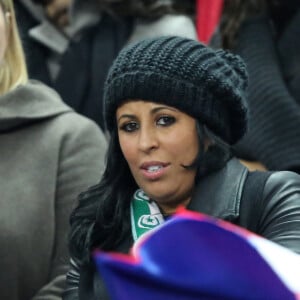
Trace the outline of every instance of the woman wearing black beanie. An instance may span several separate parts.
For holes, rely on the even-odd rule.
[[[300,247],[300,176],[291,172],[251,172],[230,154],[230,147],[241,139],[247,129],[247,108],[246,104],[247,76],[245,65],[240,57],[221,50],[216,51],[194,40],[172,36],[144,40],[123,49],[114,62],[106,79],[104,95],[104,111],[107,130],[111,133],[105,173],[99,184],[81,194],[78,205],[71,215],[70,247],[72,268],[67,276],[68,285],[64,299],[106,299],[104,285],[95,269],[91,255],[94,249],[127,253],[136,239],[169,218],[180,206],[226,220],[252,231],[299,253]]]

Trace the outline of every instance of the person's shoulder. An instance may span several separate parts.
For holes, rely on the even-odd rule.
[[[42,127],[52,128],[51,132],[55,132],[55,136],[83,136],[87,139],[93,137],[103,143],[105,139],[103,131],[100,126],[96,124],[93,120],[83,115],[78,113],[64,102],[60,95],[52,88],[36,80],[31,80],[19,91],[23,93],[23,98],[27,98],[26,105],[26,111],[30,118],[39,120]]]
[[[73,131],[88,127],[96,129],[99,131],[101,131],[100,127],[92,120],[85,116],[76,112],[73,108],[67,105],[57,91],[53,88],[49,86],[38,80],[31,79],[22,89],[23,93],[28,94],[27,98],[31,100],[31,103],[28,103],[34,108],[40,119],[47,118],[49,122],[58,123],[61,129],[69,129]]]
[[[250,201],[251,202],[246,201],[246,203],[253,203],[260,204],[257,206],[264,207],[271,207],[280,203],[287,203],[291,201],[295,201],[299,203],[299,209],[300,207],[300,175],[294,172],[288,171],[257,171],[253,172],[249,172],[247,184],[247,192],[245,193],[246,197],[254,198],[256,199],[254,202]]]
[[[83,136],[86,138],[93,137],[102,141],[106,143],[106,138],[102,129],[92,120],[74,111],[70,111],[57,116],[53,121],[55,125],[59,130],[63,134],[68,134],[76,136]]]
[[[298,173],[290,171],[276,171],[271,173],[266,183],[266,185],[270,186],[281,185],[285,186],[292,185],[299,185],[300,187],[300,176]]]
[[[272,172],[266,181],[263,194],[264,198],[282,199],[291,197],[295,198],[295,197],[299,199],[299,206],[300,204],[300,175],[294,172],[290,171],[276,171]]]
[[[66,127],[64,128],[69,128],[73,130],[88,127],[96,128],[99,130],[101,130],[99,126],[92,120],[85,116],[73,110],[71,110],[58,116],[59,121],[62,122],[62,126]]]

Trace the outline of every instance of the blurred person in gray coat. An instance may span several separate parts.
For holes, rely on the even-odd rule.
[[[76,202],[79,192],[97,182],[103,171],[107,142],[102,132],[94,122],[76,113],[64,103],[55,91],[37,81],[28,80],[26,66],[17,28],[12,0],[0,0],[0,159],[0,188],[1,192],[0,203],[1,208],[0,219],[0,299],[11,300],[48,300],[59,300],[65,284],[65,274],[68,269],[69,256],[67,248],[67,235],[69,228],[68,222],[70,213]]]

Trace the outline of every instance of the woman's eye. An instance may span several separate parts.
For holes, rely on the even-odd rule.
[[[175,118],[170,116],[164,116],[160,117],[157,121],[157,124],[163,126],[167,126],[173,124],[175,122]]]
[[[123,130],[127,132],[132,132],[136,130],[137,128],[138,130],[138,124],[135,122],[131,122],[124,124],[121,126],[121,130]]]

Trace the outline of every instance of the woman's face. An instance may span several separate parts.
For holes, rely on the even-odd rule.
[[[195,169],[189,169],[184,167],[192,164],[198,154],[199,146],[195,119],[184,113],[172,107],[161,104],[139,100],[137,101],[129,101],[118,107],[116,115],[117,119],[119,140],[121,149],[136,182],[141,189],[152,199],[154,199],[165,213],[173,213],[179,205],[187,205],[190,200],[194,185],[196,173]]]
[[[7,47],[8,34],[7,25],[7,21],[4,10],[3,9],[1,5],[0,6],[0,67],[3,62],[4,55]]]

